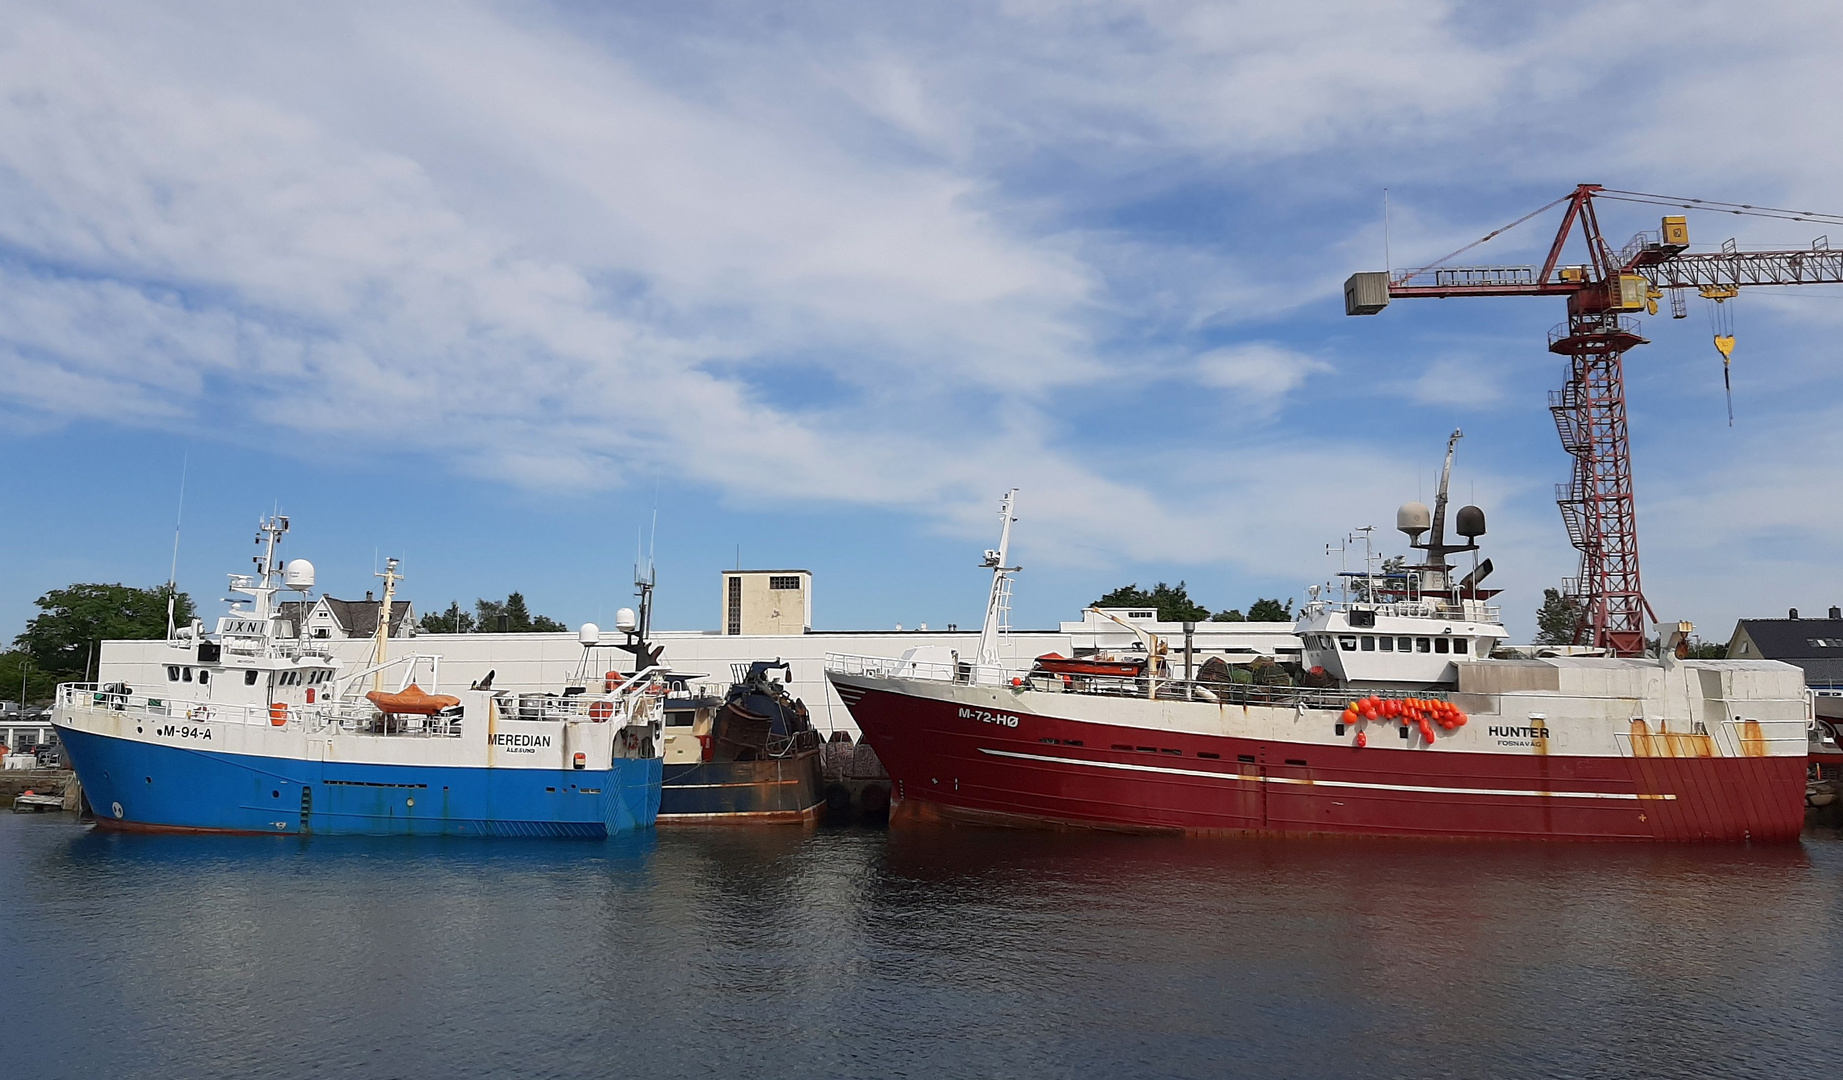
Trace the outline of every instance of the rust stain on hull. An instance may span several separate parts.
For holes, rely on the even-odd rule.
[[[1743,755],[1747,757],[1768,757],[1768,748],[1760,723],[1756,720],[1744,720],[1741,726],[1740,741]]]
[[[1716,756],[1712,738],[1705,734],[1670,732],[1665,722],[1660,722],[1660,732],[1652,733],[1643,719],[1635,719],[1631,721],[1630,733],[1633,755],[1639,757],[1684,758],[1707,758]]]

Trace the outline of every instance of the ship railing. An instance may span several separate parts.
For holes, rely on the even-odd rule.
[[[500,707],[506,718],[523,721],[560,721],[583,720],[618,722],[628,726],[642,726],[651,721],[661,710],[661,703],[667,690],[667,681],[663,671],[625,680],[610,694],[559,694],[544,692],[505,694],[500,697]]]
[[[369,703],[328,698],[311,705],[288,705],[278,713],[273,706],[173,698],[165,695],[139,693],[121,683],[65,683],[57,688],[57,704],[67,708],[105,709],[160,719],[197,723],[211,722],[266,727],[303,726],[313,732],[331,726],[355,726],[373,722],[379,714]]]
[[[1011,680],[1022,675],[1023,669],[963,662],[945,663],[921,660],[836,653],[826,653],[824,660],[826,671],[840,674],[886,678],[902,678],[996,685],[1008,684]]]
[[[1435,690],[1382,690],[1237,682],[1221,680],[1155,679],[1149,694],[1145,678],[1067,675],[1037,671],[1024,676],[1020,689],[1111,697],[1203,702],[1218,704],[1337,710],[1364,698],[1446,700],[1450,692]]]

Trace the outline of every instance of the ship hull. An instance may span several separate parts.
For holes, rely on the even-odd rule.
[[[1616,841],[1795,841],[1803,822],[1805,760],[1758,736],[1731,756],[1716,753],[1711,740],[1627,739],[1628,753],[1561,754],[1542,746],[1505,753],[1487,749],[1483,730],[1433,746],[1397,736],[1395,724],[1372,726],[1364,748],[1347,732],[1333,739],[1335,713],[1204,705],[1093,699],[900,679],[832,675],[833,682],[893,780],[893,821],[935,818],[991,824],[1207,834],[1349,835]],[[1142,704],[1158,725],[1119,722]],[[1543,721],[1565,735],[1564,718]],[[1310,738],[1275,737],[1289,731],[1310,732]]]
[[[652,825],[659,807],[661,764],[657,758],[617,759],[609,769],[579,770],[337,762],[223,752],[121,737],[60,724],[56,728],[101,828],[128,831],[351,835],[424,835],[595,838]]]
[[[825,805],[818,749],[781,758],[731,762],[702,762],[665,766],[659,818],[660,824],[769,824],[817,822]]]

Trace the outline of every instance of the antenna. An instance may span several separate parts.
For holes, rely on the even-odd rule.
[[[177,556],[179,548],[187,475],[189,468],[189,450],[182,459],[182,477],[179,494],[172,559],[169,575],[167,605],[167,636],[169,641],[174,640],[176,633],[175,616],[176,594],[176,574]]]
[[[1389,209],[1388,190],[1385,186],[1383,190],[1383,215],[1385,256],[1384,261],[1385,271],[1391,270],[1392,266],[1389,251]]]

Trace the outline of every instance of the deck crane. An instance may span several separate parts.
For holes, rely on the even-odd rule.
[[[1690,252],[1686,216],[1664,216],[1657,233],[1641,232],[1616,253],[1606,241],[1597,218],[1595,199],[1841,225],[1843,216],[1639,193],[1582,184],[1572,192],[1432,264],[1411,270],[1356,273],[1344,283],[1347,315],[1376,315],[1392,300],[1413,297],[1566,296],[1567,320],[1549,331],[1548,349],[1570,361],[1568,381],[1548,402],[1564,447],[1574,458],[1571,481],[1555,490],[1570,540],[1580,553],[1579,576],[1563,584],[1582,612],[1575,636],[1616,655],[1639,655],[1645,650],[1645,615],[1656,618],[1641,590],[1622,364],[1624,352],[1646,342],[1630,312],[1657,313],[1659,300],[1669,293],[1675,318],[1685,317],[1683,289],[1720,301],[1735,295],[1742,286],[1843,283],[1843,250],[1832,251],[1823,236],[1805,250],[1740,251],[1731,239],[1715,252]],[[1565,203],[1565,214],[1542,266],[1447,266],[1453,259],[1517,225]],[[1577,224],[1588,256],[1585,263],[1563,265],[1563,249]],[[1733,345],[1718,328],[1716,344],[1726,358]]]

